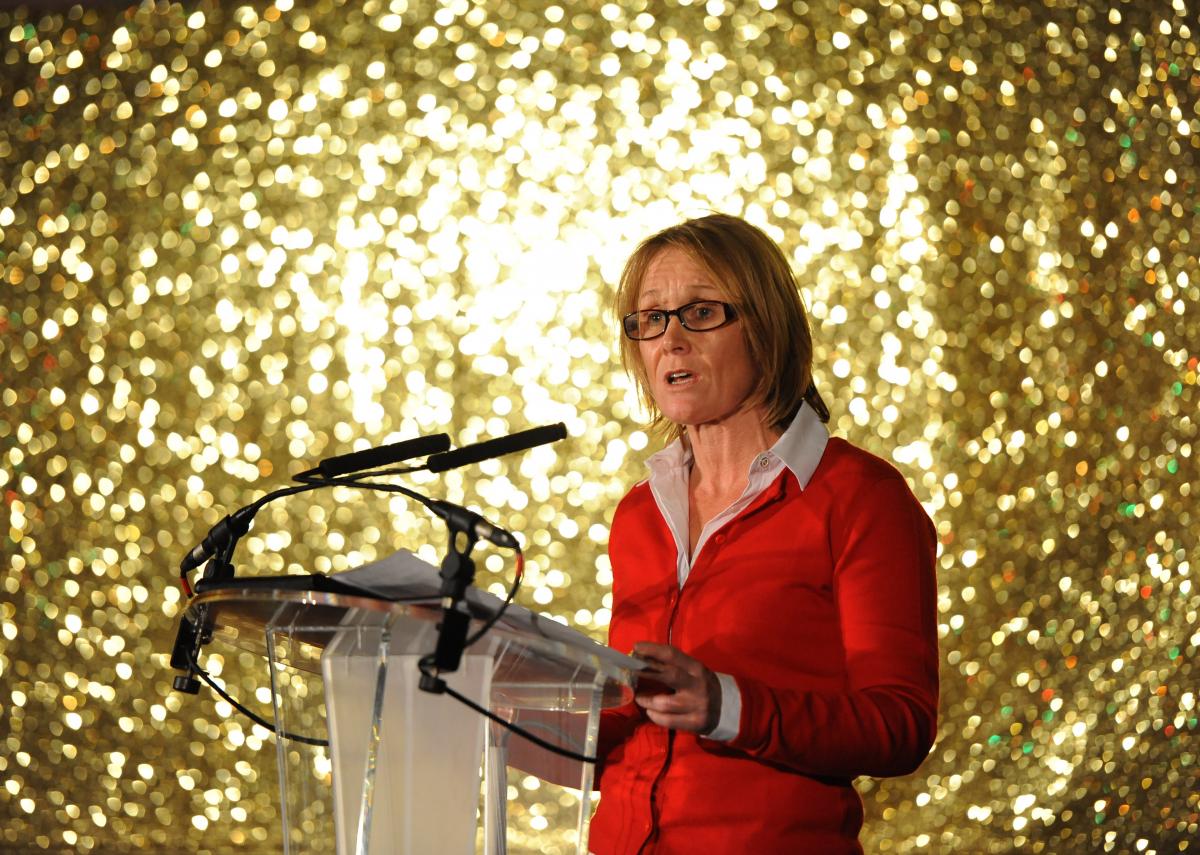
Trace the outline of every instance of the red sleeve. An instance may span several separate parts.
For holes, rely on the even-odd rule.
[[[668,602],[676,585],[674,564],[649,565],[640,560],[640,549],[646,538],[656,539],[661,549],[675,550],[671,534],[656,509],[648,485],[643,482],[631,490],[618,505],[612,523],[609,549],[614,573],[612,595],[613,605],[609,628],[608,643],[614,649],[628,653],[637,641],[667,638]],[[601,712],[598,754],[601,766],[612,751],[618,751],[638,726],[648,721],[644,710],[632,700],[624,705]],[[628,572],[631,567],[638,567],[639,573]]]
[[[829,524],[834,573],[833,588],[846,658],[847,681],[841,691],[781,689],[735,675],[742,699],[739,735],[728,744],[758,758],[779,763],[809,775],[841,778],[902,775],[914,771],[926,756],[935,738],[938,690],[935,565],[936,543],[933,525],[899,475],[868,483],[835,510]]]
[[[597,752],[598,762],[597,781],[602,773],[604,764],[612,751],[619,750],[638,725],[646,721],[645,711],[632,700],[618,707],[602,710],[601,715]],[[627,653],[632,648],[631,631],[625,624],[623,609],[614,608],[609,629],[609,643],[613,648]]]
[[[620,748],[638,725],[646,720],[644,712],[635,702],[631,701],[621,706],[601,711],[597,753],[598,772],[602,770],[611,752]]]

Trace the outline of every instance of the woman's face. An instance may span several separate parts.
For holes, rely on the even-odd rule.
[[[713,330],[698,332],[688,331],[672,316],[662,336],[639,342],[639,353],[648,378],[650,392],[658,408],[668,420],[678,425],[698,426],[719,424],[743,410],[757,379],[744,338],[741,320]],[[729,301],[712,277],[684,251],[668,246],[651,260],[641,286],[637,308],[673,310],[697,300]]]

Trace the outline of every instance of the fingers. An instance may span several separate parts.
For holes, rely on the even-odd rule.
[[[647,642],[638,642],[631,653],[649,663],[639,676],[638,688],[635,700],[646,712],[647,717],[657,725],[668,728],[703,733],[710,731],[718,718],[720,706],[720,687],[715,675],[700,662],[671,646]]]
[[[707,695],[697,686],[671,694],[638,695],[636,701],[645,711],[646,715],[653,723],[666,728],[702,733],[708,732],[715,723],[716,717]]]
[[[675,688],[679,688],[687,683],[689,679],[702,676],[707,670],[702,663],[671,646],[647,642],[639,642],[634,646],[632,654],[648,663],[641,673],[646,676]]]
[[[693,671],[704,668],[699,662],[676,648],[668,645],[642,641],[635,644],[632,651],[632,655],[657,665],[672,665]]]
[[[673,692],[687,687],[696,677],[676,666],[666,665],[652,665],[640,672],[638,682],[638,690],[647,692],[664,691]]]
[[[703,732],[705,719],[698,713],[691,713],[684,715],[667,714],[652,710],[646,710],[647,718],[656,725],[666,729],[699,733]]]
[[[703,700],[691,692],[671,694],[638,694],[635,700],[645,711],[648,718],[657,725],[668,728],[697,731],[703,726],[707,717]]]
[[[634,645],[631,652],[633,656],[644,659],[658,661],[666,661],[677,655],[683,656],[683,654],[675,648],[668,645],[645,641],[641,641]]]

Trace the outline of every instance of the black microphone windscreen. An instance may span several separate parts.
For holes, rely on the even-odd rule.
[[[450,447],[450,440],[448,434],[440,433],[393,443],[378,447],[331,457],[319,463],[317,469],[322,476],[330,477],[367,470],[389,465],[421,456],[434,455],[447,451]]]
[[[485,460],[525,450],[564,439],[568,435],[564,423],[557,424],[533,428],[502,437],[485,441],[431,456],[427,462],[427,470],[435,473],[465,466]]]

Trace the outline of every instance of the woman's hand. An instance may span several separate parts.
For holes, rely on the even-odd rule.
[[[647,717],[654,723],[665,728],[688,731],[702,735],[711,732],[718,723],[721,705],[721,686],[716,674],[695,659],[670,646],[648,642],[639,642],[633,646],[632,655],[648,662],[647,668],[639,672],[639,682],[635,700],[646,712]]]

